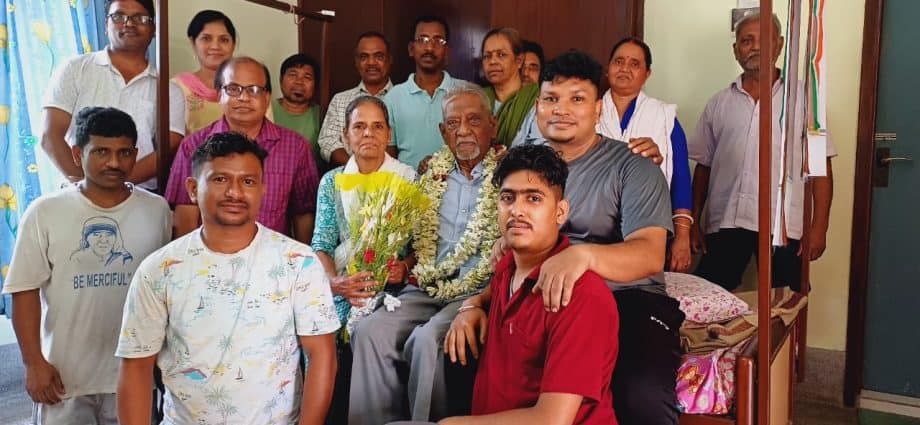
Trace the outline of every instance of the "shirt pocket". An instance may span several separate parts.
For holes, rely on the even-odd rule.
[[[505,323],[503,331],[506,335],[508,343],[506,365],[518,365],[521,373],[516,377],[522,389],[528,392],[539,393],[539,380],[534,377],[541,377],[545,361],[545,355],[546,351],[543,324],[538,325],[535,320],[529,318],[521,317]]]

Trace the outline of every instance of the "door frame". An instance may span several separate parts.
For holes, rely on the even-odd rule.
[[[843,401],[846,406],[855,406],[863,384],[866,317],[866,301],[868,284],[872,196],[872,176],[875,160],[875,132],[877,121],[877,93],[879,77],[883,0],[866,0],[861,65],[856,155],[855,162],[854,197],[851,248],[845,371]]]

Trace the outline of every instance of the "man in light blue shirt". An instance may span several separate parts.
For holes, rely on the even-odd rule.
[[[414,23],[414,38],[409,43],[409,52],[415,63],[415,70],[404,83],[394,86],[385,99],[390,117],[390,125],[393,132],[388,154],[413,167],[417,167],[421,160],[439,150],[444,145],[437,126],[442,120],[441,101],[447,91],[458,85],[470,84],[463,80],[452,78],[446,70],[449,47],[449,26],[443,18],[435,16],[420,16]]]
[[[491,268],[481,255],[488,253],[498,236],[497,217],[497,193],[490,179],[497,161],[493,143],[497,132],[497,122],[490,110],[490,102],[482,90],[473,86],[460,86],[447,91],[443,97],[443,123],[438,127],[449,150],[440,150],[430,159],[428,169],[420,179],[426,193],[434,199],[438,209],[422,213],[422,222],[416,231],[414,245],[418,262],[412,271],[418,282],[406,285],[398,295],[400,306],[391,312],[381,308],[359,323],[351,339],[353,358],[348,422],[353,425],[386,423],[404,419],[401,406],[406,406],[414,421],[437,421],[447,414],[447,394],[444,376],[442,340],[455,316],[462,311],[461,303],[488,284]],[[408,379],[397,371],[408,369]],[[436,184],[443,179],[447,187]]]

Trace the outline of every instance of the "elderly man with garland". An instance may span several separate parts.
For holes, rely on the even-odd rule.
[[[442,100],[443,122],[438,126],[446,145],[431,157],[427,170],[420,178],[421,189],[432,198],[433,204],[424,214],[414,236],[414,247],[417,263],[412,272],[417,283],[406,287],[400,295],[401,306],[393,311],[378,310],[372,319],[362,321],[353,338],[354,362],[352,370],[349,416],[349,424],[382,423],[400,419],[407,406],[412,419],[418,421],[438,420],[447,414],[447,398],[444,380],[442,341],[462,302],[488,284],[491,271],[488,259],[491,247],[499,235],[497,220],[497,190],[491,182],[501,147],[493,145],[498,123],[491,113],[490,102],[481,88],[465,87],[452,88]],[[408,383],[402,381],[394,365],[400,363],[409,367]]]

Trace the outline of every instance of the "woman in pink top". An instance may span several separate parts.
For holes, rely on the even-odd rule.
[[[231,20],[221,12],[213,10],[202,10],[194,16],[187,29],[187,34],[200,66],[197,71],[179,73],[172,80],[183,90],[186,102],[186,136],[220,119],[222,113],[219,103],[219,93],[214,88],[215,73],[221,63],[233,56],[236,43],[236,30]]]

